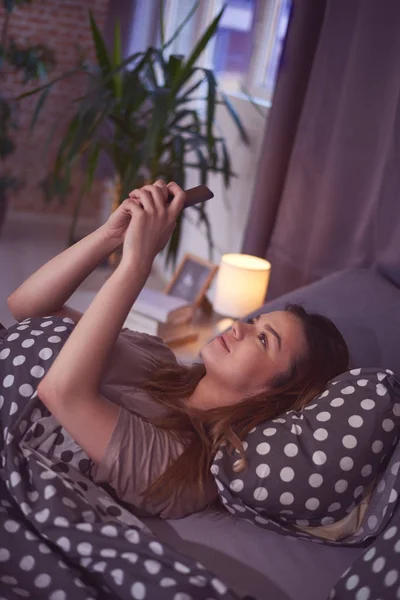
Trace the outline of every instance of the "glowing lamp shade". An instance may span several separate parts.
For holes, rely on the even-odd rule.
[[[215,296],[213,304],[214,311],[220,314],[236,318],[242,318],[247,314],[259,308],[264,302],[270,278],[271,265],[268,261],[251,255],[241,254],[226,254],[222,256],[217,276]]]

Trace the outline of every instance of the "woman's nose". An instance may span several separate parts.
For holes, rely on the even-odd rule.
[[[242,336],[243,338],[244,325],[241,321],[237,320],[232,325],[232,330],[234,335],[236,339],[241,339]]]

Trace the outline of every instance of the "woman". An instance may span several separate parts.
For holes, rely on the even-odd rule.
[[[89,459],[88,477],[112,489],[119,499],[148,514],[177,518],[208,506],[217,499],[217,490],[209,469],[220,444],[229,443],[245,457],[241,441],[254,426],[287,410],[302,407],[322,391],[329,380],[348,367],[348,351],[342,336],[330,320],[318,315],[309,315],[301,307],[289,306],[287,310],[266,314],[249,322],[235,322],[230,331],[208,343],[201,352],[204,363],[186,367],[178,364],[173,352],[157,337],[120,330],[130,309],[149,275],[154,258],[166,245],[185,201],[185,192],[177,184],[158,181],[133,192],[102,227],[48,262],[21,285],[7,300],[15,320],[33,324],[33,318],[52,315],[41,327],[49,325],[58,317],[76,324],[51,366],[36,388],[39,398],[63,429],[69,445]],[[122,260],[83,315],[65,306],[65,302],[96,266],[123,243]],[[57,456],[56,442],[50,446],[42,430],[37,436],[35,448]],[[170,191],[174,197],[169,206],[166,201]]]

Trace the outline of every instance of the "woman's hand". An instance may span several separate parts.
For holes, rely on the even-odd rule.
[[[146,185],[130,193],[130,199],[125,202],[125,214],[130,214],[130,220],[124,235],[123,251],[121,263],[130,264],[132,260],[151,267],[156,255],[165,248],[176,225],[176,221],[184,205],[186,198],[186,194],[179,185],[173,182],[166,184],[162,181],[156,181],[154,185]],[[173,194],[173,199],[168,206],[167,202],[169,193]]]
[[[131,206],[137,196],[139,190],[135,190],[130,193],[128,198],[118,206],[118,208],[114,210],[103,227],[106,237],[115,241],[117,245],[121,245],[123,243],[126,232],[132,216]],[[153,184],[163,189],[167,199],[169,193],[165,181],[159,180]]]

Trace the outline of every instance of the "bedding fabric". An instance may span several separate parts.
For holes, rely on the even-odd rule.
[[[237,466],[242,462],[239,453],[227,451],[227,446],[222,446],[216,455],[211,469],[218,485],[221,500],[229,512],[239,517],[248,518],[260,527],[296,536],[313,535],[344,545],[348,543],[361,545],[382,532],[393,513],[400,484],[400,478],[394,480],[390,469],[400,458],[399,432],[400,428],[400,382],[392,372],[378,369],[355,369],[335,377],[327,386],[326,390],[302,410],[287,412],[252,429],[245,438],[244,445],[248,468],[238,473]],[[366,504],[362,514],[354,515],[362,504]],[[353,523],[349,525],[349,518],[353,514]]]
[[[96,598],[100,599],[179,600],[222,598],[228,600],[238,598],[222,582],[195,560],[184,556],[159,542],[139,519],[117,502],[102,488],[95,485],[88,476],[89,460],[83,451],[75,448],[73,442],[40,401],[35,390],[73,328],[73,322],[68,319],[47,317],[42,319],[31,319],[0,332],[0,594],[9,600],[27,597],[55,600]],[[54,427],[53,442],[58,439],[61,451],[45,454],[34,443],[42,436],[45,426]],[[63,452],[70,452],[67,463],[63,458]]]

